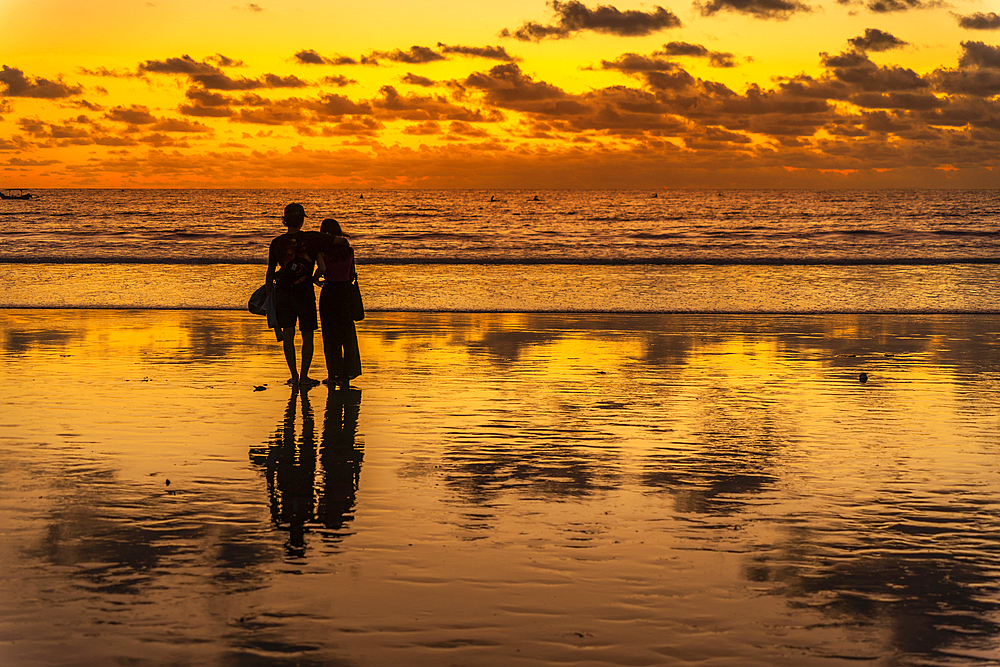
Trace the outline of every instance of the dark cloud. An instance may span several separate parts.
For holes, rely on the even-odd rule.
[[[411,73],[408,73],[400,79],[401,81],[408,84],[426,87],[434,86],[436,82],[432,79]]]
[[[209,63],[196,61],[187,54],[180,57],[169,58],[164,60],[148,60],[140,64],[138,68],[139,72],[145,72],[163,74],[179,74],[191,76],[198,75],[213,75],[222,73],[217,66]]]
[[[921,111],[940,108],[947,105],[947,101],[929,93],[870,93],[860,93],[851,97],[850,101],[860,107],[868,109],[889,109],[898,110]]]
[[[664,55],[670,57],[686,56],[708,58],[710,66],[721,68],[731,68],[737,65],[734,54],[726,52],[714,52],[701,45],[694,44],[683,42],[675,41],[664,44],[662,51],[654,52],[654,55]]]
[[[443,134],[443,131],[439,123],[435,121],[426,121],[415,125],[407,126],[402,130],[402,134],[422,136],[430,136]]]
[[[536,82],[529,76],[524,74],[516,64],[495,65],[488,73],[474,73],[465,79],[464,85],[483,91],[488,102],[504,108],[518,109],[532,106],[539,102],[546,102],[563,99],[567,96],[560,88],[544,82]]]
[[[628,73],[657,71],[664,72],[671,72],[680,69],[680,66],[674,62],[632,53],[627,53],[621,55],[613,61],[602,60],[601,69],[612,70],[616,70]]]
[[[612,6],[600,5],[591,10],[578,0],[563,2],[559,0],[550,0],[549,4],[556,15],[555,23],[545,25],[535,22],[527,22],[513,32],[505,29],[499,34],[503,37],[512,37],[521,41],[540,41],[547,38],[563,39],[582,31],[590,31],[621,36],[645,36],[665,29],[681,27],[681,21],[674,13],[659,6],[655,6],[652,12],[633,10],[621,11]]]
[[[294,61],[300,64],[331,65],[354,65],[359,64],[358,61],[347,56],[340,55],[330,58],[321,55],[313,49],[298,51],[293,57]]]
[[[191,80],[200,84],[208,90],[222,90],[229,91],[252,90],[266,88],[300,88],[309,86],[310,84],[293,75],[283,77],[269,73],[260,78],[253,79],[244,77],[234,78],[221,72],[210,74],[200,74],[190,75]]]
[[[499,114],[484,113],[480,110],[455,104],[442,96],[428,96],[416,94],[400,94],[393,86],[383,86],[379,92],[381,97],[373,99],[371,103],[379,117],[385,119],[402,119],[412,121],[439,121],[446,120],[468,122],[489,122],[503,119]]]
[[[179,119],[161,119],[152,125],[150,129],[161,132],[198,133],[212,132],[211,128],[201,123],[187,121]]]
[[[314,50],[309,49],[297,52],[293,57],[293,59],[301,64],[317,64],[315,65],[329,64],[327,59]]]
[[[477,57],[505,62],[514,62],[520,59],[509,54],[503,46],[495,46],[473,47],[457,45],[447,45],[440,42],[437,45],[443,54],[455,54],[473,57]]]
[[[193,87],[186,91],[185,96],[194,103],[180,105],[179,110],[182,114],[203,117],[231,117],[234,113],[230,107],[234,103],[230,97],[220,94],[210,92],[200,87]]]
[[[3,65],[0,75],[0,83],[6,87],[3,96],[48,99],[60,99],[82,94],[84,90],[82,86],[66,84],[61,80],[53,81],[39,77],[28,77],[19,69]]]
[[[869,91],[881,92],[914,90],[928,87],[929,83],[912,70],[898,67],[881,67],[872,62],[863,52],[844,52],[835,56],[831,56],[825,53],[821,54],[823,65],[830,69],[833,77],[862,91]]]
[[[324,95],[315,103],[309,105],[309,107],[321,116],[333,116],[337,117],[345,115],[372,115],[372,109],[370,105],[366,103],[356,103],[344,96],[332,93]]]
[[[809,5],[793,0],[709,0],[709,2],[696,4],[704,16],[710,16],[723,11],[733,12],[747,15],[762,19],[769,19],[786,20],[796,13],[807,13],[813,11]]]
[[[926,3],[924,0],[870,0],[865,4],[869,10],[875,13],[890,13],[907,11],[913,9],[923,9],[941,6],[944,4],[935,0]]]
[[[152,115],[147,107],[138,105],[133,105],[127,108],[119,106],[111,109],[104,115],[110,120],[126,123],[132,125],[143,125],[155,123],[158,119]]]
[[[219,67],[226,67],[231,68],[244,66],[244,62],[239,60],[233,59],[218,53],[205,59],[205,62],[211,63]]]
[[[987,13],[977,12],[970,15],[963,15],[953,14],[958,21],[959,26],[965,29],[978,30],[996,30],[1000,29],[1000,15],[994,12]]]
[[[1000,94],[1000,70],[990,69],[975,69],[938,70],[932,75],[937,87],[943,92],[953,95],[964,95],[987,98]]]
[[[136,72],[129,70],[115,70],[103,67],[92,69],[82,67],[77,69],[80,74],[86,76],[90,76],[106,78],[137,78],[146,76],[141,72]]]
[[[357,84],[356,80],[347,78],[343,75],[338,75],[336,76],[326,76],[321,79],[321,83],[328,85],[334,85],[338,87],[344,87],[353,84]]]
[[[994,69],[1000,69],[1000,47],[987,45],[982,42],[976,42],[968,41],[961,43],[963,53],[959,62],[960,67],[978,67]]]
[[[861,51],[869,51],[882,52],[905,46],[909,43],[902,40],[889,33],[876,29],[866,29],[864,36],[855,37],[848,40],[849,44]]]
[[[375,51],[367,58],[372,59],[384,58],[393,62],[411,64],[424,64],[432,62],[441,61],[447,59],[442,54],[435,51],[429,47],[415,45],[410,47],[407,51],[396,49],[392,51]],[[371,64],[378,64],[376,61]]]

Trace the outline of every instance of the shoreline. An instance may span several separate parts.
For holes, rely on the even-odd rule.
[[[424,265],[370,265],[358,268],[366,310],[373,312],[518,312],[727,313],[991,313],[1000,310],[994,291],[1000,280],[1000,264],[946,264],[929,266],[778,266]],[[0,295],[0,308],[106,308],[243,310],[250,293],[262,283],[265,273],[261,265],[196,265],[92,264],[20,265],[0,263],[0,281],[8,286]]]

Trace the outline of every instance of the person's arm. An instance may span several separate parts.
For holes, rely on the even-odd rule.
[[[269,248],[268,267],[265,279],[265,293],[269,294],[273,286],[276,263],[274,259],[273,241],[271,246]]]
[[[325,275],[327,269],[323,253],[320,253],[317,257],[317,267],[313,277],[313,283],[320,286],[326,281],[321,281],[320,278]]]

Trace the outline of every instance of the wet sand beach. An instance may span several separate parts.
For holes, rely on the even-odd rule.
[[[291,391],[280,349],[259,317],[232,311],[0,309],[0,532],[0,664],[26,666],[121,664],[146,665],[908,665],[995,664],[1000,650],[1000,574],[997,567],[1000,497],[1000,316],[993,314],[843,314],[805,315],[373,313],[358,327],[365,373],[350,390]],[[313,376],[325,377],[319,336]]]

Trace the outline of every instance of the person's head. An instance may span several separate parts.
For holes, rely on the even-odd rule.
[[[306,216],[302,205],[297,203],[290,203],[285,207],[283,217],[283,223],[291,229],[300,228],[303,224]]]
[[[320,231],[323,233],[332,235],[345,237],[348,236],[342,229],[338,221],[331,218],[322,220]]]

